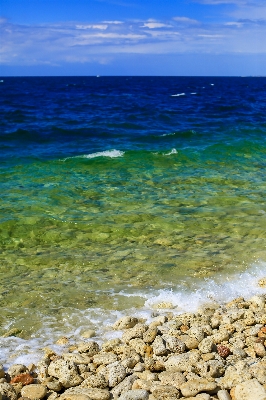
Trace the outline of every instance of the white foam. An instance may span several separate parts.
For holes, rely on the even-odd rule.
[[[191,95],[196,95],[198,93],[196,92],[192,92]]]
[[[86,155],[82,156],[85,158],[89,158],[104,157],[108,157],[112,158],[121,157],[124,155],[124,152],[119,150],[115,150],[116,149],[112,150],[105,150],[107,151],[93,153]]]
[[[166,156],[168,156],[173,154],[177,154],[178,153],[176,149],[174,148],[168,153],[163,154]]]
[[[65,161],[71,159],[82,158],[86,158],[91,159],[99,157],[107,157],[111,158],[124,157],[122,156],[126,153],[125,152],[118,150],[114,149],[112,150],[106,150],[101,152],[97,152],[89,154],[82,155],[70,157],[66,157],[66,158],[62,160]]]
[[[185,93],[181,93],[172,95],[170,96],[173,97],[185,96]]]
[[[26,365],[37,362],[42,356],[44,347],[49,347],[59,354],[66,350],[63,346],[54,345],[58,338],[66,335],[69,339],[69,344],[77,343],[82,340],[81,333],[89,329],[96,330],[96,336],[89,340],[95,340],[100,343],[105,340],[121,336],[122,332],[112,330],[113,323],[123,315],[130,315],[146,319],[148,324],[152,319],[154,311],[162,315],[170,310],[175,314],[179,314],[183,312],[194,312],[202,305],[211,302],[222,304],[240,296],[248,299],[257,294],[266,294],[266,288],[262,288],[258,284],[259,279],[266,277],[266,262],[256,262],[251,268],[242,273],[231,276],[218,276],[214,279],[206,279],[202,281],[186,278],[178,285],[158,290],[150,289],[134,290],[131,286],[117,293],[111,291],[110,295],[115,298],[132,297],[132,307],[122,311],[114,310],[106,310],[99,308],[92,308],[85,310],[66,310],[62,317],[64,324],[64,330],[55,329],[56,323],[54,319],[47,317],[43,317],[43,327],[28,340],[21,339],[16,337],[0,338],[0,363],[4,363],[5,368],[14,363],[21,363]],[[134,297],[143,300],[143,307],[134,308]],[[160,303],[171,303],[168,309],[160,309]]]

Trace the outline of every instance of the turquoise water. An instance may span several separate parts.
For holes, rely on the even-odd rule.
[[[264,116],[266,79],[200,78],[106,78],[100,83],[93,78],[10,78],[3,81],[7,88],[2,100],[3,110],[1,144],[1,205],[0,236],[1,240],[0,269],[0,334],[5,334],[12,328],[18,329],[20,337],[29,340],[43,327],[44,321],[54,321],[51,329],[64,330],[67,315],[70,320],[81,311],[94,309],[96,313],[142,307],[148,294],[155,294],[162,289],[185,288],[192,291],[193,284],[205,286],[206,279],[228,279],[247,270],[257,261],[266,262],[266,182],[265,178],[266,156],[265,136],[266,126]],[[185,91],[185,96],[172,96]]]

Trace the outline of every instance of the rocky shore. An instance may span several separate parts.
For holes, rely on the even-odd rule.
[[[6,372],[0,364],[0,400],[56,400],[107,400],[111,399],[132,400],[172,400],[176,399],[197,400],[266,400],[266,295],[257,295],[248,300],[238,298],[224,305],[219,305],[215,303],[204,306],[195,313],[176,314],[164,311],[155,315],[150,323],[132,316],[123,317],[114,324],[113,329],[121,332],[121,337],[104,342],[101,346],[91,338],[85,341],[69,346],[67,338],[62,338],[58,343],[64,345],[64,351],[59,355],[47,348],[43,359],[36,365],[13,364]]]

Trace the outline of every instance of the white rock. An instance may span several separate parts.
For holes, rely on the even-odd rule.
[[[244,382],[236,386],[234,392],[235,400],[266,400],[266,391],[262,385],[255,379],[253,379]]]
[[[149,395],[148,391],[140,389],[135,389],[137,390],[130,390],[122,394],[119,399],[122,400],[147,400],[149,399]]]

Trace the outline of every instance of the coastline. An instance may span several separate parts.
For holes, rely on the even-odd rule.
[[[266,398],[266,294],[259,294],[247,299],[239,297],[227,303],[219,304],[213,301],[201,306],[197,311],[178,314],[171,311],[172,303],[162,302],[157,304],[157,311],[151,309],[152,317],[149,321],[131,316],[123,316],[113,326],[114,337],[99,345],[94,339],[93,331],[87,331],[87,339],[81,337],[79,342],[71,345],[67,337],[62,337],[56,344],[63,349],[57,353],[52,348],[45,348],[44,357],[36,364],[26,365],[18,364],[12,365],[7,369],[0,368],[0,391],[3,400],[15,400],[21,397],[32,399],[95,400],[121,399],[125,400],[190,399],[215,400],[255,400]],[[260,287],[266,287],[266,277],[258,282]]]

